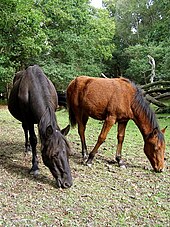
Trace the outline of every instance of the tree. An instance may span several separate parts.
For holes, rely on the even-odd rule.
[[[44,17],[42,13],[37,9],[36,5],[33,0],[28,0],[26,5],[24,0],[16,1],[18,0],[2,0],[0,3],[0,9],[1,17],[0,26],[1,30],[0,37],[0,81],[1,85],[7,85],[10,83],[13,76],[15,72],[34,62],[36,58],[40,54],[46,49],[48,48],[45,42],[47,39],[46,35],[42,29],[41,25],[44,21]]]
[[[116,27],[114,40],[116,47],[113,53],[113,65],[117,68],[121,68],[121,75],[127,75],[138,82],[144,81],[145,77],[148,72],[149,68],[147,56],[149,54],[155,59],[156,63],[156,75],[157,79],[166,79],[170,76],[168,67],[169,57],[169,46],[170,42],[169,35],[169,28],[170,24],[169,15],[170,2],[166,0],[161,1],[155,0],[144,0],[138,1],[134,0],[129,2],[128,0],[105,0],[104,3],[107,9],[110,10],[110,14],[114,17]],[[139,53],[140,48],[140,55],[138,59],[137,53]]]
[[[89,1],[82,0],[80,1],[71,1],[66,4],[62,1],[50,1],[43,5],[43,9],[45,9],[45,13],[47,20],[45,26],[48,38],[51,48],[48,60],[44,61],[44,68],[46,72],[53,80],[56,84],[60,84],[65,87],[74,76],[84,74],[94,76],[100,74],[103,70],[104,66],[103,61],[109,58],[111,58],[114,47],[112,40],[114,33],[114,24],[113,19],[109,17],[107,10],[103,9],[96,10],[89,5]],[[49,70],[50,67],[53,70]]]
[[[97,10],[91,7],[88,0],[78,0],[68,1],[66,5],[62,0],[50,0],[46,1],[42,0],[28,0],[26,5],[24,0],[2,0],[0,3],[0,8],[2,20],[0,22],[1,29],[2,31],[0,35],[0,60],[1,64],[0,71],[0,81],[4,80],[6,82],[11,80],[12,76],[15,72],[24,68],[32,64],[39,64],[54,83],[61,84],[61,88],[64,88],[73,77],[79,74],[85,74],[98,75],[105,67],[102,60],[106,60],[111,57],[114,46],[112,40],[114,33],[114,25],[113,18],[110,18],[106,9]]]

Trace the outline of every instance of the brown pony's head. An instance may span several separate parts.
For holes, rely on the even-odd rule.
[[[146,137],[144,147],[144,151],[150,162],[155,172],[162,172],[164,168],[165,152],[165,146],[164,133],[166,128],[160,131],[158,128],[156,128]]]

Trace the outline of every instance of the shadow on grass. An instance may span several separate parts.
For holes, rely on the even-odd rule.
[[[0,151],[0,164],[10,175],[16,174],[21,178],[26,178],[32,181],[36,181],[40,183],[47,184],[53,187],[56,187],[55,180],[56,179],[51,179],[47,176],[44,175],[40,173],[41,171],[41,169],[40,168],[39,173],[36,177],[29,173],[31,166],[32,153],[31,152],[29,156],[30,162],[30,168],[28,167],[24,161],[24,148],[23,143],[11,143],[3,141],[0,142],[0,147],[2,148]],[[45,169],[45,167],[44,163],[42,167],[44,167]],[[40,160],[41,156],[41,154],[39,157]],[[49,170],[48,170],[50,174],[51,174]]]
[[[98,155],[97,153],[93,161],[93,162],[92,166],[95,163],[101,164],[102,163],[107,166],[113,166],[115,167],[115,171],[118,171],[120,167],[119,166],[117,162],[114,158],[115,157],[111,157],[113,158],[105,156],[102,154],[102,151],[99,151]],[[83,160],[81,153],[82,152],[78,149],[76,149],[71,155],[70,157],[73,162],[77,165],[82,166],[86,166],[86,162],[84,161]],[[141,165],[143,164],[138,163],[134,164],[131,163],[131,160],[127,160],[126,158],[123,158],[123,160],[127,169],[129,169],[128,168],[132,170],[132,169],[136,170],[135,169],[141,170],[145,169],[145,167]]]
[[[32,154],[29,155],[29,162],[24,162],[24,143],[18,142],[12,142],[0,141],[0,147],[3,149],[0,149],[0,164],[9,174],[14,175],[12,174],[17,174],[19,178],[26,178],[34,182],[40,182],[38,183],[49,185],[55,188],[57,188],[55,183],[55,179],[50,179],[47,175],[41,174],[42,171],[40,168],[39,175],[35,177],[33,175],[29,174],[29,171],[31,167],[31,162]],[[103,152],[101,151],[95,158],[93,162],[95,163],[95,162],[99,164],[103,163],[107,166],[110,165],[115,167],[115,169],[109,170],[108,168],[108,171],[119,172],[118,166],[117,162],[113,159],[108,158],[101,154],[99,154]],[[80,166],[85,167],[85,162],[84,164],[82,158],[81,153],[79,149],[75,149],[73,153],[70,156],[71,161],[73,161],[76,165]],[[139,164],[132,165],[129,160],[125,160],[126,165],[127,169],[133,169],[136,171],[135,169],[142,171],[143,167]],[[47,168],[47,172],[48,170],[50,175],[51,173],[47,167],[42,163],[42,164],[41,168],[44,169],[42,168]],[[38,150],[39,160],[40,162],[41,156],[41,155]],[[73,171],[74,173],[74,169],[73,167]],[[28,166],[29,164],[30,168]]]
[[[149,171],[153,173],[154,172],[151,166],[150,167],[146,167],[143,162],[143,158],[139,158],[136,160],[136,164],[134,161],[135,159],[135,155],[133,160],[133,157],[131,158],[126,159],[126,157],[123,157],[123,160],[126,168],[124,168],[131,171],[138,172]],[[111,157],[104,156],[104,151],[100,150],[96,155],[93,161],[93,162],[92,166],[94,163],[98,163],[99,165],[103,163],[106,167],[111,166],[114,168],[113,172],[118,172],[120,168],[120,170],[122,169],[117,162],[114,157],[115,156]],[[84,162],[81,154],[81,150],[78,148],[74,150],[74,151],[71,155],[71,160],[77,165],[82,166],[86,166],[86,162],[85,161]],[[147,161],[147,156],[146,158],[144,154],[144,159],[145,157]],[[110,172],[110,168],[108,168],[109,173]],[[147,166],[149,165],[147,164],[146,164]]]

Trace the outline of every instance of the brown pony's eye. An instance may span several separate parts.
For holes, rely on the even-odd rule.
[[[157,145],[154,145],[154,150],[157,151],[159,150]]]

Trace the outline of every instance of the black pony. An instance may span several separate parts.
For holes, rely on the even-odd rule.
[[[25,134],[25,143],[26,151],[28,151],[30,144],[32,149],[32,167],[30,171],[33,171],[34,174],[37,174],[38,168],[38,163],[36,151],[37,139],[34,129],[34,124],[38,124],[38,128],[41,142],[41,146],[42,158],[44,163],[50,170],[53,176],[55,177],[58,187],[67,188],[72,185],[72,180],[68,157],[70,150],[69,144],[66,140],[65,135],[68,133],[70,126],[68,126],[61,131],[57,123],[55,112],[57,108],[58,104],[58,99],[56,91],[54,86],[50,80],[46,77],[40,67],[36,65],[29,67],[25,70],[18,72],[15,77],[13,81],[13,87],[10,94],[8,105],[9,110],[12,115],[17,119],[22,122],[22,126],[24,130]],[[28,131],[30,137],[28,140]]]

